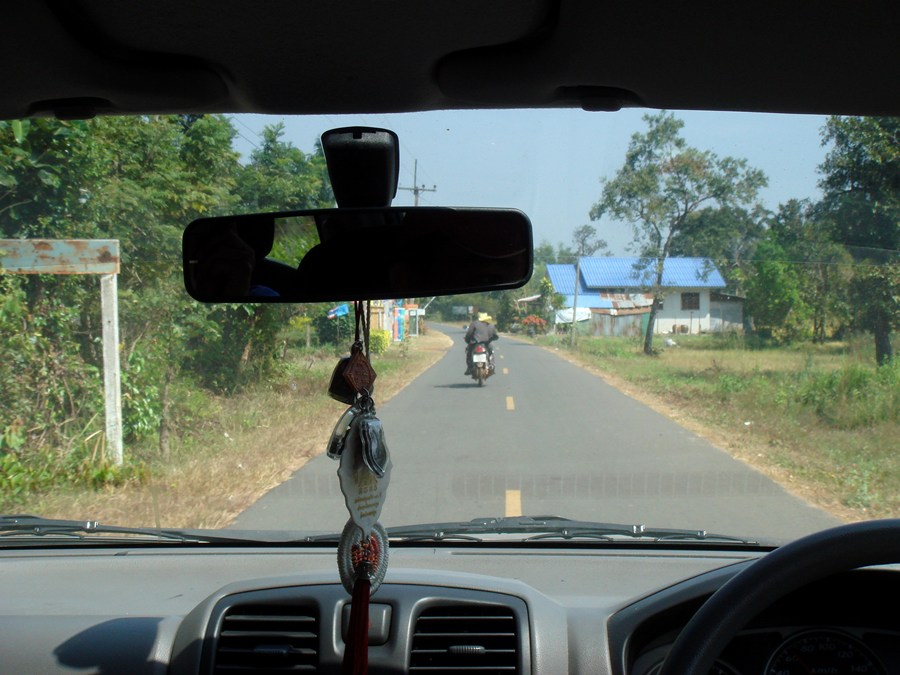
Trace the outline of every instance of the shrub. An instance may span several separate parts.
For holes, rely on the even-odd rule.
[[[805,371],[797,388],[797,399],[834,427],[844,429],[853,429],[881,422],[897,421],[900,398],[900,368],[893,364],[876,369],[854,364],[829,372]]]
[[[391,341],[391,332],[387,330],[372,330],[370,333],[370,338],[369,342],[370,352],[377,355],[385,353],[390,345]]]
[[[527,315],[522,321],[522,325],[528,333],[542,333],[546,331],[547,324],[548,322],[544,319],[535,315]]]
[[[323,313],[313,318],[313,324],[321,344],[334,344],[347,349],[353,341],[354,333],[354,325],[352,316],[346,315],[330,319]]]

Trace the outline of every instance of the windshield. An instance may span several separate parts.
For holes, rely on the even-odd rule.
[[[512,207],[527,213],[534,227],[534,275],[523,288],[461,296],[388,298],[371,303],[370,360],[377,376],[372,397],[393,467],[380,521],[387,527],[529,516],[551,526],[545,517],[693,530],[778,543],[849,520],[900,516],[900,367],[894,353],[900,321],[900,138],[897,119],[630,110],[609,115],[563,109],[294,118],[204,115],[0,122],[0,504],[0,514],[26,514],[136,527],[246,530],[264,533],[338,533],[349,518],[334,461],[325,452],[345,405],[327,395],[333,371],[354,340],[354,297],[327,304],[201,304],[186,295],[182,273],[181,233],[197,217],[335,206],[319,138],[329,128],[353,125],[385,127],[399,134],[401,166],[395,206]],[[472,336],[489,341],[485,354],[466,345]]]

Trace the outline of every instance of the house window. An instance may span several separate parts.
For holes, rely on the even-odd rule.
[[[683,292],[681,295],[681,308],[683,311],[692,310],[700,310],[700,294],[697,292]]]

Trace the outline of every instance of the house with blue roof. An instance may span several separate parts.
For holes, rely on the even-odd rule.
[[[583,257],[578,264],[552,264],[547,266],[547,273],[556,292],[563,296],[566,320],[571,322],[577,286],[577,307],[574,313],[576,317],[583,315],[586,308],[591,311],[591,333],[595,335],[639,335],[645,330],[653,299],[651,291],[655,272],[655,261],[634,257],[609,257],[591,258]],[[722,293],[727,283],[709,258],[668,258],[665,262],[663,277],[663,303],[656,316],[655,333],[697,333],[729,329],[742,327],[742,299]]]

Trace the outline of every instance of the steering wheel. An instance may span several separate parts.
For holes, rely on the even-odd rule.
[[[732,578],[711,596],[680,633],[662,666],[659,675],[707,675],[717,657],[739,630],[761,611],[780,598],[801,587],[836,573],[861,567],[900,562],[900,518],[855,523],[818,532],[785,545],[761,558]]]

